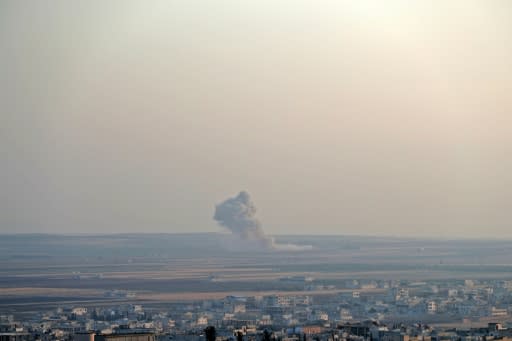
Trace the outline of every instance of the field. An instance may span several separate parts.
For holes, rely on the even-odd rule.
[[[243,295],[265,295],[273,293],[289,294],[304,293],[304,282],[285,279],[290,276],[313,276],[315,285],[334,286],[335,289],[306,292],[311,295],[351,291],[345,287],[346,279],[413,280],[453,279],[457,280],[487,278],[512,279],[512,249],[510,241],[454,241],[334,236],[279,237],[277,241],[314,246],[311,250],[296,252],[280,252],[264,250],[260,252],[234,252],[226,249],[223,234],[153,234],[133,234],[127,235],[83,236],[41,235],[3,235],[0,241],[0,311],[17,313],[48,309],[58,306],[75,304],[96,305],[137,302],[147,304],[219,298],[234,294]]]

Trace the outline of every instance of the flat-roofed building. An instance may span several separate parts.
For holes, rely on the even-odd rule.
[[[129,332],[121,332],[123,333],[101,334],[96,334],[94,337],[94,341],[155,341],[155,334],[147,332],[135,332],[131,333]]]

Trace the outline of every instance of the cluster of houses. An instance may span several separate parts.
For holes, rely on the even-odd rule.
[[[512,281],[472,280],[415,282],[395,281],[349,280],[339,291],[311,292],[309,287],[325,285],[310,278],[289,278],[294,281],[303,280],[305,287],[301,294],[288,295],[284,293],[264,296],[228,296],[223,299],[188,302],[143,305],[133,302],[111,307],[71,306],[34,314],[30,318],[7,315],[0,316],[0,341],[121,341],[205,341],[204,330],[208,327],[215,327],[217,341],[241,340],[248,341],[317,341],[439,341],[443,340],[456,341],[508,340],[512,335],[508,322],[512,306]]]

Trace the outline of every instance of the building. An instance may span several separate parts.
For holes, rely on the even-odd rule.
[[[434,301],[429,301],[427,304],[427,313],[430,314],[434,314],[437,312],[438,306],[437,308],[437,303]]]
[[[92,332],[88,333],[79,333],[75,334],[75,341],[155,341],[155,334],[148,332],[142,332],[128,331],[126,332],[121,332],[109,334],[96,334]]]
[[[0,341],[29,341],[33,339],[33,338],[29,333],[9,332],[4,332],[0,333]]]

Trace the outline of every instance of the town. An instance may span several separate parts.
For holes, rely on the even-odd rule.
[[[312,276],[291,276],[281,280],[300,283],[305,287],[301,294],[280,293],[262,296],[228,295],[221,299],[181,301],[161,303],[139,304],[133,293],[128,293],[133,302],[114,305],[63,305],[54,309],[19,315],[13,314],[0,316],[0,341],[64,341],[68,340],[85,341],[136,341],[173,340],[193,341],[206,340],[214,334],[214,340],[278,340],[282,341],[315,340],[329,341],[340,340],[382,341],[441,340],[507,340],[512,337],[510,318],[512,311],[512,280],[435,280],[425,281],[352,279],[344,281],[344,288],[322,287]]]

